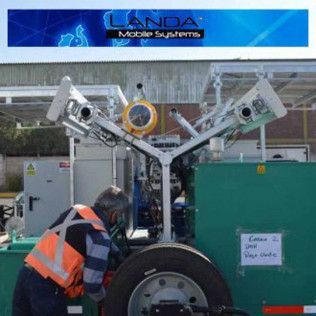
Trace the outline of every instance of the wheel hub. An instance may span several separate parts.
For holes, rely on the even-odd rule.
[[[171,303],[166,303],[158,305],[152,305],[149,315],[150,316],[190,316],[194,314],[192,314],[192,310],[190,307],[175,303],[169,302]]]
[[[191,279],[181,274],[170,272],[161,272],[149,276],[136,286],[130,298],[128,306],[128,316],[137,315],[150,315],[150,311],[152,310],[152,306],[163,305],[167,305],[171,302],[175,305],[181,305],[198,304],[196,305],[207,307],[208,305],[206,297],[201,288]],[[156,314],[159,315],[159,309]]]

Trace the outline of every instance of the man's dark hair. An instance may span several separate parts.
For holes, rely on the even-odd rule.
[[[99,208],[106,211],[111,212],[117,211],[120,212],[125,212],[128,208],[129,203],[127,195],[119,188],[114,186],[112,186],[107,189],[101,193],[99,195],[96,200],[94,205]]]

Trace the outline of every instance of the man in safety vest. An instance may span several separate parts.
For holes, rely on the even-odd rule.
[[[120,251],[110,239],[108,231],[110,226],[116,223],[117,219],[128,207],[128,198],[119,188],[112,186],[100,194],[91,208],[83,205],[75,205],[64,213],[50,226],[30,253],[25,259],[25,264],[21,270],[17,280],[13,301],[13,316],[61,316],[68,315],[67,306],[67,298],[73,298],[81,296],[85,291],[95,302],[102,303],[105,296],[105,289],[102,282],[108,266],[108,257],[110,253],[114,256],[121,256]]]

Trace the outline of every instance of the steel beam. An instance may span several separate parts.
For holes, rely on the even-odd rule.
[[[137,136],[133,135],[122,129],[114,123],[105,118],[98,116],[97,115],[94,119],[94,123],[102,129],[113,134],[137,149],[143,152],[146,152],[147,154],[156,158],[161,162],[164,156],[164,153],[137,137]]]
[[[298,73],[292,73],[289,78],[291,79],[287,81],[278,85],[275,89],[276,92],[279,93],[281,92],[286,88],[293,82],[293,78],[297,78],[298,77]]]
[[[54,97],[56,94],[59,86],[25,86],[21,87],[0,87],[0,98],[18,98],[25,97],[23,98],[44,97]],[[78,86],[83,95],[88,97],[95,96],[99,96],[101,97],[107,95],[111,96],[117,99],[123,106],[127,106],[128,102],[121,89],[119,85],[92,85],[90,86],[86,85]]]
[[[260,128],[260,138],[261,154],[261,159],[264,163],[265,162],[267,158],[266,151],[266,138],[265,125],[261,125]]]
[[[285,72],[291,73],[295,72],[316,73],[316,62],[311,61],[311,62],[304,61],[282,62],[277,61],[267,62],[252,62],[246,61],[248,62],[235,62],[213,63],[211,66],[211,74],[228,73],[257,73],[258,71],[262,71],[266,73]]]
[[[315,90],[311,92],[310,92],[307,94],[298,99],[294,102],[294,106],[298,106],[304,104],[305,104],[310,101],[316,98],[316,92]]]
[[[212,137],[224,132],[227,128],[235,128],[233,127],[239,123],[235,117],[230,117],[232,118],[228,118],[223,122],[201,134],[197,137],[185,143],[179,147],[178,147],[172,151],[170,153],[172,160],[186,153],[196,149],[204,144]]]
[[[199,135],[199,134],[191,124],[175,109],[175,108],[171,110],[169,114],[179,125],[183,127],[184,131],[185,130],[194,137],[198,137]]]
[[[69,190],[70,188],[70,205],[74,205],[75,201],[74,194],[74,172],[75,154],[75,145],[74,136],[71,134],[74,132],[70,131],[71,135],[69,138],[69,151],[70,169],[70,176],[69,174],[70,185]]]
[[[163,220],[163,232],[162,241],[164,242],[168,242],[172,241],[171,220],[171,203],[170,182],[170,164],[164,164],[166,165],[162,165],[162,183],[161,181],[162,188],[162,198]]]

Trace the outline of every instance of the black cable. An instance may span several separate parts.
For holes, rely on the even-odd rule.
[[[147,171],[148,184],[150,188],[152,194],[153,192],[154,194],[154,190],[152,186],[151,181],[152,178],[150,174],[150,170],[152,165],[153,165],[154,159],[151,159],[151,160],[148,165],[147,168],[148,168]]]
[[[88,136],[91,138],[99,141],[100,139],[91,135]]]
[[[93,133],[97,138],[98,139],[107,146],[111,148],[115,148],[118,144],[118,142],[116,138],[115,136],[114,138],[114,145],[110,144],[107,142],[108,138],[104,138],[106,139],[104,141],[103,137],[101,137],[94,131]]]
[[[233,136],[236,131],[236,129],[234,129],[229,135],[226,139],[225,142],[225,146],[228,142]]]
[[[210,307],[190,306],[193,312],[198,313],[202,313],[207,316],[208,315],[222,315],[226,314],[246,316],[250,316],[251,315],[247,312],[238,308],[223,306]]]
[[[150,174],[151,168],[155,160],[151,158],[151,160],[146,165],[146,173],[147,177],[146,186],[148,186],[148,190],[146,187],[146,191],[148,191],[151,195],[149,212],[153,220],[155,225],[161,224],[160,223],[160,212],[157,200],[155,198],[155,191],[152,186],[151,181],[152,178]]]
[[[239,132],[235,139],[229,146],[225,147],[225,149],[228,149],[232,147],[240,138],[242,134]]]
[[[120,232],[122,236],[125,241],[126,246],[127,250],[127,253],[130,254],[131,252],[130,246],[128,240],[126,233],[126,231],[125,227],[121,227],[119,224],[119,228],[118,226]]]

